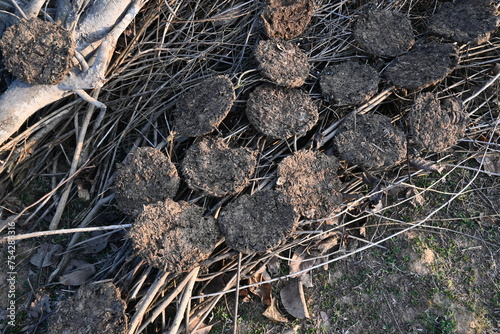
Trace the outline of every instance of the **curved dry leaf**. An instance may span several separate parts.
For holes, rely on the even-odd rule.
[[[57,261],[61,254],[57,254],[62,251],[62,246],[58,244],[44,243],[38,250],[30,259],[30,263],[38,267],[45,267],[49,266],[53,264]]]
[[[280,311],[278,310],[277,303],[276,299],[271,297],[271,304],[262,315],[271,320],[279,322],[288,322],[288,319],[282,315]]]
[[[281,302],[282,300],[283,305],[289,314],[296,318],[300,319],[304,319],[309,318],[309,314],[307,308],[302,284],[301,280],[293,279],[288,284],[284,286],[280,292]]]
[[[416,158],[414,159],[410,159],[410,165],[411,165],[419,169],[427,170],[439,173],[440,174],[445,168],[444,166],[440,166],[435,163],[436,162],[426,160],[422,158]]]
[[[99,252],[103,250],[107,247],[108,241],[110,234],[106,234],[105,235],[103,231],[95,231],[91,233],[91,239],[88,240],[84,245],[84,249],[83,253],[86,254],[94,254]]]
[[[83,284],[87,282],[89,278],[95,274],[96,270],[95,266],[85,261],[81,260],[72,259],[67,266],[65,270],[65,274],[61,275],[59,281],[61,284],[66,285],[78,286]]]
[[[263,304],[270,306],[272,302],[272,288],[270,283],[265,283],[255,286],[249,288],[250,292],[258,296]],[[258,272],[257,274],[249,278],[249,284],[253,284],[258,283],[265,281],[268,277],[268,273]]]
[[[500,175],[500,156],[483,156],[485,157],[476,158],[476,162],[480,163],[482,162],[483,169],[487,172],[495,174]]]
[[[313,257],[308,254],[304,247],[297,247],[293,254],[292,259],[289,264],[289,273],[292,274],[308,269],[314,266],[316,262],[316,259],[307,260]],[[298,274],[290,277],[298,277],[306,287],[313,287],[312,278],[309,272],[305,272]]]
[[[37,318],[44,314],[52,313],[51,306],[50,294],[46,292],[38,292],[35,294],[35,298],[30,304],[30,306],[28,312],[31,317]]]

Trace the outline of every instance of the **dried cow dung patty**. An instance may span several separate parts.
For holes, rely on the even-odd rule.
[[[220,235],[214,217],[203,217],[203,209],[194,204],[182,201],[176,202],[167,198],[167,200],[146,206],[141,214],[136,219],[129,233],[135,252],[149,264],[159,269],[175,273],[188,271],[210,256]]]
[[[356,22],[354,28],[354,35],[356,40],[364,51],[377,56],[386,57],[395,57],[406,52],[414,44],[414,35],[411,23],[408,17],[400,13],[384,10],[372,10],[367,13],[359,17]]]
[[[303,85],[309,74],[308,56],[296,45],[286,41],[277,39],[260,41],[255,51],[255,57],[258,63],[258,68],[261,74],[278,85],[293,88]]]
[[[212,196],[220,197],[234,194],[242,190],[249,182],[249,178],[253,174],[256,164],[257,152],[247,148],[230,148],[223,140],[219,139],[206,138],[194,144],[189,148],[182,163],[182,171],[185,177],[186,182],[191,189],[201,190]]]
[[[314,126],[318,120],[319,115],[317,108],[308,94],[299,89],[292,89],[265,84],[255,88],[255,90],[251,93],[247,102],[246,113],[250,123],[260,132],[272,138],[286,139],[295,136],[302,136]]]
[[[194,137],[203,135],[212,132],[223,120],[229,112],[235,99],[235,94],[233,85],[229,78],[225,76],[216,76],[204,80],[184,93],[180,98],[173,113],[174,118],[173,121],[174,127],[177,133],[182,136]]]
[[[113,283],[107,282],[106,283],[82,285],[75,295],[61,302],[54,314],[49,317],[48,324],[48,333],[53,334],[76,334],[99,333],[127,333],[128,321],[125,313],[126,307],[126,303],[121,299],[119,291]]]
[[[429,43],[428,44],[418,45],[408,52],[392,61],[385,70],[383,74],[394,86],[411,90],[424,88],[437,83],[446,77],[458,64],[458,50],[453,44]]]
[[[328,217],[333,214],[342,202],[342,196],[339,192],[341,184],[339,179],[336,173],[339,163],[335,157],[319,152],[307,151],[301,150],[286,158],[278,165],[277,174],[278,178],[277,185],[277,189],[290,197],[298,212],[302,215],[310,219],[320,219]]]
[[[263,190],[251,195],[243,195],[227,205],[221,212],[218,222],[227,244],[231,248],[246,254],[256,252],[266,251],[274,248],[284,241],[295,229],[297,225],[299,216],[291,202],[289,197],[280,192],[272,190]]]
[[[62,81],[73,65],[71,63],[75,50],[75,43],[70,32],[58,25],[35,18],[27,20],[22,19],[17,23],[5,30],[0,41],[0,48],[4,57],[4,62],[8,71],[14,75],[20,80],[32,84],[40,85],[44,84],[49,85],[56,84]]]
[[[324,69],[321,75],[320,84],[323,96],[335,106],[355,105],[365,102],[376,93],[378,89],[379,79],[378,73],[370,66],[366,64],[362,64],[352,61],[345,62],[330,66]]]
[[[119,166],[115,177],[116,198],[119,210],[127,214],[133,216],[137,216],[142,210],[144,205],[174,197],[179,187],[180,180],[175,165],[160,151],[151,147],[142,147],[135,150],[128,155],[126,163]]]
[[[466,44],[473,43],[481,44],[489,40],[491,33],[497,28],[500,23],[500,19],[492,1],[486,0],[462,0],[453,2],[446,2],[439,8],[435,14],[431,16],[428,22],[428,30],[435,35],[443,37],[455,42]]]
[[[374,114],[368,114],[364,115],[352,113],[345,117],[338,130],[337,134],[334,138],[334,142],[343,159],[351,163],[360,165],[366,168],[374,169],[388,167],[404,159],[406,155],[407,151],[406,139],[403,131],[392,125],[390,118],[382,115]]]
[[[462,104],[458,99],[451,98],[440,100],[432,93],[423,93],[417,97],[408,116],[409,128],[410,134],[416,143],[431,152],[440,152],[451,146],[456,144],[460,138],[464,135],[468,120],[467,114],[463,111]]]
[[[313,0],[269,0],[269,4],[265,8],[261,16],[263,20],[265,31],[269,38],[291,39],[297,37],[303,33],[310,22],[314,12],[314,4]]]

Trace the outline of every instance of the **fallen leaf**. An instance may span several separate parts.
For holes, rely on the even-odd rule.
[[[476,161],[479,163],[483,162],[482,166],[485,171],[499,175],[500,175],[500,156],[483,156],[485,157],[476,158]]]
[[[273,256],[268,262],[266,266],[267,271],[270,273],[271,277],[276,277],[280,275],[281,273],[280,260],[277,256]]]
[[[486,227],[491,227],[495,225],[495,221],[490,217],[489,216],[482,213],[480,213],[480,224]]]
[[[64,274],[60,276],[59,282],[64,285],[68,285],[77,286],[84,284],[89,278],[95,274],[96,270],[95,266],[85,261],[81,260],[72,259],[67,266]]]
[[[304,247],[297,247],[293,254],[292,259],[289,264],[289,273],[292,274],[308,269],[314,266],[317,260],[307,260],[312,257],[306,252]],[[309,272],[304,272],[290,277],[298,277],[306,287],[313,287],[312,278]]]
[[[411,165],[419,169],[427,170],[439,173],[440,174],[445,168],[444,166],[440,166],[438,165],[434,162],[425,160],[426,159],[420,158],[416,158],[414,159],[410,159],[410,165]]]
[[[30,263],[37,267],[45,267],[49,266],[53,264],[57,261],[61,254],[57,254],[62,251],[62,246],[58,244],[45,243],[40,247],[39,247],[37,252],[30,259]]]
[[[410,203],[415,207],[424,205],[425,201],[424,197],[423,197],[419,191],[413,188],[411,188],[407,190],[406,194],[406,198],[411,198]]]
[[[249,288],[250,292],[258,296],[264,305],[270,306],[272,301],[272,288],[270,283],[263,283]],[[253,284],[262,282],[266,280],[265,274],[261,271],[249,278],[249,284]]]
[[[103,250],[107,247],[108,241],[110,234],[106,234],[105,235],[103,231],[95,231],[91,233],[91,239],[88,240],[84,245],[84,249],[83,253],[86,254],[93,254],[98,253]]]
[[[206,324],[202,322],[194,332],[193,330],[198,324],[199,318],[198,321],[191,321],[189,327],[189,333],[192,334],[209,334],[209,333],[214,325],[215,324],[210,325],[206,325]],[[185,334],[186,333],[185,329],[181,331],[181,334]]]
[[[44,292],[36,292],[34,301],[30,303],[30,307],[28,311],[29,315],[35,318],[39,318],[41,315],[50,313],[52,311],[50,307],[50,296],[48,293]]]
[[[318,251],[320,255],[322,255],[326,254],[333,248],[339,245],[341,238],[341,233],[338,231],[334,231],[332,235],[329,234],[327,237],[321,240],[317,243],[315,247]]]
[[[289,314],[296,318],[300,319],[304,319],[309,318],[309,314],[307,309],[302,283],[301,281],[296,279],[292,279],[288,284],[284,286],[280,292],[281,302],[282,300],[283,305]]]
[[[277,303],[276,299],[272,298],[271,300],[271,304],[262,315],[271,320],[279,322],[288,322],[288,319],[282,315],[280,311],[278,310]]]

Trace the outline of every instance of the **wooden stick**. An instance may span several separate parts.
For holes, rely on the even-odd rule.
[[[131,320],[129,328],[129,334],[135,334],[137,328],[140,324],[142,320],[144,315],[147,311],[148,308],[156,296],[158,292],[163,286],[167,278],[170,273],[168,272],[160,272],[156,278],[154,282],[150,287],[146,295],[142,299],[138,305],[137,310]]]
[[[191,300],[194,285],[199,272],[200,267],[196,267],[192,272],[192,276],[186,288],[184,293],[180,304],[170,330],[165,333],[168,334],[176,334],[182,322],[184,317],[184,313],[188,304]]]

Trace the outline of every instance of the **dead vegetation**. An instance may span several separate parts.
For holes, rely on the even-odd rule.
[[[50,243],[63,245],[64,251],[49,265],[38,262],[36,280],[19,269],[19,281],[32,281],[32,287],[19,290],[17,330],[45,332],[47,318],[70,293],[59,284],[66,282],[68,262],[80,261],[73,272],[74,283],[112,281],[121,292],[129,318],[128,333],[179,332],[188,328],[192,334],[212,329],[211,316],[224,297],[237,296],[231,319],[238,319],[238,302],[248,291],[260,297],[267,317],[277,321],[287,320],[279,311],[276,295],[269,292],[275,282],[295,280],[287,289],[302,297],[303,286],[310,286],[310,271],[374,248],[388,247],[391,240],[411,230],[418,230],[471,189],[482,175],[499,176],[499,123],[500,34],[496,30],[485,43],[453,46],[452,58],[444,57],[453,65],[444,69],[438,78],[433,77],[417,85],[397,85],[410,90],[396,88],[384,80],[375,95],[361,105],[336,107],[323,99],[319,79],[324,69],[348,60],[369,64],[380,74],[391,68],[385,60],[365,54],[352,36],[353,23],[363,10],[364,1],[315,1],[314,15],[302,34],[294,40],[309,57],[310,74],[300,91],[319,112],[317,124],[272,138],[260,134],[245,117],[246,103],[253,90],[263,82],[253,58],[254,49],[269,33],[269,17],[281,13],[259,1],[190,1],[169,0],[161,2],[148,1],[117,42],[117,49],[107,68],[105,85],[89,91],[89,95],[107,105],[97,114],[95,106],[71,95],[48,105],[29,118],[16,134],[0,145],[0,230],[6,230],[9,222],[15,222],[19,239],[18,248]],[[409,138],[407,151],[386,165],[375,165],[369,173],[359,166],[341,160],[338,172],[344,200],[339,210],[322,219],[294,221],[266,253],[267,241],[257,248],[242,248],[247,255],[232,250],[219,238],[214,251],[196,267],[190,262],[186,273],[159,270],[134,254],[126,233],[133,221],[115,211],[114,179],[117,167],[134,148],[150,146],[162,151],[175,166],[180,166],[189,147],[201,139],[183,138],[174,133],[176,103],[187,91],[215,75],[226,75],[234,85],[236,98],[229,114],[213,132],[227,143],[258,151],[258,162],[249,184],[238,195],[213,198],[182,184],[174,199],[202,208],[206,216],[218,218],[228,206],[245,197],[275,187],[277,164],[298,150],[312,149],[340,157],[333,142],[346,115],[382,114],[407,133],[404,123],[416,97],[424,91],[442,99],[460,99],[469,118],[465,133],[457,144],[438,154],[429,149],[422,150]],[[379,224],[394,220],[389,211],[418,202],[427,194],[441,193],[435,188],[456,171],[470,171],[470,178],[446,192],[446,197],[418,220],[410,223],[397,221],[399,228],[385,235],[367,233],[364,225],[368,217],[377,217]],[[433,39],[427,32],[425,24],[441,1],[401,1],[377,1],[377,8],[407,14],[418,34],[416,46]],[[27,311],[45,296],[58,301],[34,314]],[[6,99],[12,86],[12,77],[3,69],[1,89]],[[285,291],[282,299],[289,314],[306,317],[306,311],[288,304]],[[81,252],[90,243],[97,250],[96,239],[106,246],[98,251]],[[430,175],[434,177],[428,185],[417,182]],[[498,254],[498,242],[488,246],[492,253]],[[11,105],[22,108],[23,104],[11,98]],[[498,228],[498,215],[491,223]],[[288,272],[279,269],[290,264]]]

